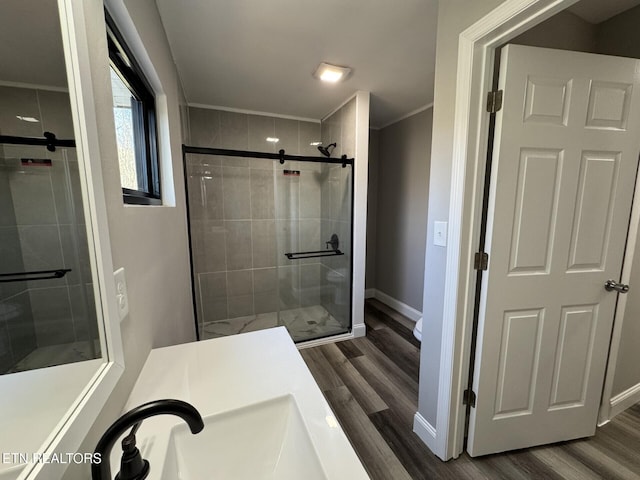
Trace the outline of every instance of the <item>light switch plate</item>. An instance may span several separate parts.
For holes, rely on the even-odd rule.
[[[446,247],[447,243],[447,222],[439,221],[434,221],[434,245],[439,246]]]
[[[127,289],[125,274],[124,268],[121,268],[114,272],[114,276],[116,289],[116,296],[120,321],[124,320],[128,316],[129,312],[129,307]]]

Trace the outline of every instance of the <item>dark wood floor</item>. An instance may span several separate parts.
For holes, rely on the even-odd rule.
[[[611,479],[640,480],[640,404],[619,415],[592,438],[472,459],[465,453],[457,459],[444,463],[434,456],[412,431],[413,417],[417,409],[419,354],[420,345],[412,336],[412,322],[376,300],[367,300],[365,308],[367,337],[301,350],[302,355],[368,472],[372,480],[431,479],[569,479],[574,480],[597,479]]]

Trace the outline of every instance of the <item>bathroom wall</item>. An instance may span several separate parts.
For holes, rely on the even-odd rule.
[[[365,289],[370,291],[376,287],[376,237],[377,233],[378,189],[379,153],[379,145],[380,131],[376,129],[369,129],[369,155],[367,211],[366,261],[365,284]]]
[[[631,391],[635,391],[636,399],[640,386],[640,370],[638,366],[640,359],[640,314],[640,253],[640,244],[637,243],[629,281],[631,288],[627,298],[621,333],[619,349],[615,369],[612,397]],[[637,35],[637,31],[640,20],[640,5],[610,19],[598,25],[596,36],[597,53],[629,57],[640,59],[640,46]]]
[[[596,36],[598,27],[565,10],[558,13],[517,37],[509,41],[509,43],[539,47],[560,49],[585,52],[596,52]]]
[[[352,283],[352,227],[353,169],[350,165],[345,168],[338,164],[322,164],[322,176],[328,176],[328,181],[322,183],[321,202],[321,238],[328,240],[336,233],[340,241],[339,248],[346,255],[321,258],[322,304],[343,326],[350,326],[350,295],[344,296],[337,294],[336,289],[348,288]],[[332,152],[332,157],[338,158],[344,154],[349,158],[356,158],[356,98],[354,97],[329,116],[324,118],[321,125],[321,136],[323,145],[338,144]]]
[[[424,263],[427,218],[426,214],[429,190],[429,172],[432,124],[432,107],[399,121],[380,130],[380,157],[378,175],[381,180],[378,185],[377,211],[376,260],[376,290],[420,312],[422,311],[423,282],[425,274]]]
[[[16,363],[37,347],[71,343],[95,337],[97,329],[85,223],[79,180],[78,165],[74,149],[57,148],[55,152],[49,152],[43,147],[15,145],[3,145],[0,161],[0,183],[5,183],[3,209],[9,217],[3,219],[2,236],[13,240],[3,244],[2,258],[14,264],[3,263],[3,273],[68,268],[73,269],[63,279],[45,280],[0,284],[0,297],[5,311],[0,316],[0,325],[4,321],[9,327],[13,363]],[[68,139],[74,137],[68,93],[61,91],[0,86],[0,134],[42,138],[45,131],[53,132],[59,138]],[[21,166],[21,158],[48,159],[52,161],[51,166]],[[16,114],[34,117],[38,122],[25,122],[16,118]]]
[[[125,267],[130,313],[121,325],[125,370],[116,387],[79,449],[86,452],[93,451],[99,438],[109,425],[119,416],[151,348],[195,340],[186,218],[186,207],[182,169],[179,80],[154,0],[109,0],[105,2],[148,76],[157,96],[160,131],[160,151],[163,192],[173,191],[173,200],[161,206],[127,206],[123,204],[118,164],[114,160],[117,156],[103,6],[101,0],[86,0],[82,4],[91,57],[92,86],[99,129],[99,144],[102,162],[102,172],[114,269]],[[71,465],[64,474],[66,479],[90,478],[88,465]]]
[[[319,304],[320,264],[318,259],[288,260],[284,253],[319,250],[324,247],[320,234],[320,192],[323,181],[321,164],[289,161],[281,164],[275,160],[204,155],[187,155],[192,248],[195,268],[197,300],[200,317],[204,323]],[[284,149],[287,154],[318,156],[317,148],[309,144],[320,140],[320,123],[203,108],[189,107],[189,121],[192,146],[270,152]],[[298,170],[299,176],[285,175],[284,170]],[[267,142],[266,137],[279,138],[277,143]]]
[[[449,0],[439,2],[433,118],[433,123],[429,188],[423,305],[423,323],[418,410],[422,417],[435,428],[437,416],[437,404],[439,384],[444,288],[446,276],[446,248],[433,245],[433,221],[449,221],[449,199],[451,187],[451,160],[453,152],[454,115],[456,96],[456,82],[452,80],[456,78],[459,36],[461,32],[481,18],[505,0]]]

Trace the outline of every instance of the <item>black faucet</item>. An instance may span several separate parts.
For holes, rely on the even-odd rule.
[[[116,476],[116,480],[142,480],[146,478],[149,472],[149,462],[142,459],[139,451],[136,446],[135,433],[144,419],[157,415],[170,414],[181,417],[188,425],[193,434],[197,434],[205,427],[201,416],[197,410],[187,402],[171,399],[152,401],[137,407],[124,414],[113,423],[102,436],[96,445],[94,456],[101,459],[101,463],[93,463],[91,468],[92,480],[112,480],[110,466],[110,454],[115,442],[128,428],[133,426],[132,431],[123,439],[122,444],[123,453],[121,463],[121,472]]]

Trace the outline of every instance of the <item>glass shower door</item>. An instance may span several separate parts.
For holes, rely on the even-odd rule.
[[[276,163],[274,173],[279,310],[278,323],[284,325],[297,343],[350,331],[351,289],[351,165],[347,165],[310,162],[287,162],[283,164]]]

